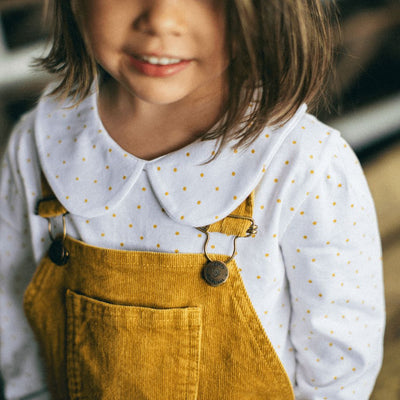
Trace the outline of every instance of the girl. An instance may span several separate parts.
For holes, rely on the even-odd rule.
[[[381,363],[384,313],[379,239],[373,203],[357,159],[338,133],[306,113],[304,102],[312,102],[324,82],[329,68],[330,33],[322,4],[312,0],[114,0],[54,1],[52,49],[40,63],[60,78],[44,95],[35,109],[20,121],[11,137],[1,169],[1,289],[1,367],[5,399],[61,399],[359,399],[368,399]]]

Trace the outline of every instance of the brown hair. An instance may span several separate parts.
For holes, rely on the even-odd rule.
[[[239,139],[239,145],[246,145],[256,138],[265,126],[280,124],[289,119],[304,101],[313,106],[323,92],[332,65],[333,43],[332,36],[334,0],[228,0],[226,4],[227,26],[227,40],[231,61],[228,73],[228,97],[224,115],[217,129],[204,133],[203,139],[221,138],[221,145],[232,139]],[[52,0],[49,8],[52,28],[52,46],[48,55],[38,60],[38,64],[51,73],[58,75],[61,79],[52,94],[60,96],[73,96],[77,102],[82,101],[89,94],[92,82],[102,76],[102,72],[88,49],[79,29],[79,15],[75,18],[70,2],[65,0]]]

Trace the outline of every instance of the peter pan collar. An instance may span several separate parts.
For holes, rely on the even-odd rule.
[[[38,106],[35,124],[35,135],[41,168],[56,197],[70,213],[87,218],[97,217],[110,212],[130,193],[141,173],[145,170],[155,195],[168,215],[179,223],[192,226],[205,226],[217,221],[232,212],[255,188],[279,147],[291,130],[305,114],[306,106],[302,106],[291,120],[283,126],[275,129],[267,128],[248,148],[236,150],[235,146],[223,148],[219,156],[212,161],[207,163],[215,150],[217,144],[216,140],[206,141],[197,141],[179,150],[150,161],[140,159],[126,152],[110,137],[104,128],[98,114],[96,94],[92,94],[76,107],[67,101],[63,104],[50,97],[43,97]]]

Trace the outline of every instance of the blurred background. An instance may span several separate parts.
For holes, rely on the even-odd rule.
[[[337,37],[337,54],[336,77],[332,79],[329,95],[332,101],[330,110],[322,108],[317,113],[320,119],[339,129],[355,150],[364,168],[376,205],[382,238],[387,308],[387,326],[385,338],[385,355],[383,367],[372,396],[372,400],[400,400],[400,267],[400,173],[400,0],[338,0],[342,30],[341,38]],[[43,54],[47,32],[43,19],[43,0],[0,0],[0,154],[3,150],[11,128],[20,115],[32,107],[49,78],[45,73],[36,71],[29,67],[33,58]]]

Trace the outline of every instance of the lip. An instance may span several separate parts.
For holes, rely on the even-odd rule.
[[[166,65],[156,64],[152,64],[143,60],[137,56],[129,55],[129,59],[130,65],[134,67],[136,71],[146,76],[151,77],[167,77],[175,75],[182,71],[188,67],[192,61],[184,59],[176,63]],[[179,59],[179,57],[160,56],[153,54],[146,55],[147,56],[163,57],[175,59]]]

